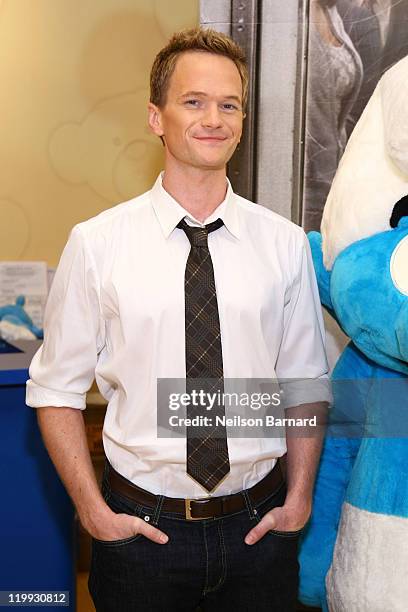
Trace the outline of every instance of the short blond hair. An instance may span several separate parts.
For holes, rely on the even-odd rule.
[[[242,84],[242,99],[243,109],[245,109],[248,95],[248,70],[244,52],[239,45],[228,36],[212,29],[196,28],[179,31],[173,35],[166,46],[157,54],[152,67],[150,77],[150,101],[161,109],[165,105],[169,82],[175,68],[179,55],[188,51],[201,51],[223,56],[232,60],[236,66],[240,75]]]

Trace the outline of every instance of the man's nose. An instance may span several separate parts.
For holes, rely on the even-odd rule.
[[[222,122],[219,108],[217,104],[209,104],[206,108],[204,114],[202,118],[202,124],[204,127],[213,128],[213,129],[221,126]]]

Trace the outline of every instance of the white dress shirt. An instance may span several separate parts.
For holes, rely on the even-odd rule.
[[[44,342],[31,362],[26,401],[31,407],[52,406],[85,409],[86,394],[94,378],[108,405],[103,431],[104,452],[112,466],[129,480],[153,493],[176,497],[201,497],[207,492],[186,474],[186,438],[157,438],[157,378],[185,378],[184,274],[190,245],[185,232],[175,227],[182,218],[201,225],[163,189],[160,175],[151,191],[108,210],[74,227],[61,258],[47,302],[44,325]],[[302,229],[264,207],[256,205],[236,195],[228,184],[226,199],[205,222],[221,218],[225,225],[209,235],[208,241],[214,269],[221,330],[224,378],[324,378],[327,370],[321,309],[308,243]],[[229,438],[228,443],[231,471],[215,490],[214,495],[230,494],[252,486],[267,474],[286,451],[286,440],[279,438]]]

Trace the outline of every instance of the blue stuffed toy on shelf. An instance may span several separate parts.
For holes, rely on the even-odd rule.
[[[9,304],[4,306],[0,306],[0,337],[2,337],[6,340],[25,339],[43,339],[43,330],[34,325],[33,321],[24,308],[25,304],[25,297],[21,295],[16,298],[15,304]]]
[[[408,224],[408,56],[390,69],[382,78],[353,132],[333,183],[323,214],[321,233],[312,232],[309,237],[322,303],[351,340],[338,360],[332,374],[334,403],[316,482],[312,517],[301,541],[300,558],[300,598],[303,603],[334,612],[404,612],[408,609]]]

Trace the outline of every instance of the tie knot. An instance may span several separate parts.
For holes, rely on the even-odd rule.
[[[223,221],[221,219],[217,219],[217,220],[203,227],[190,226],[182,219],[177,226],[177,227],[183,230],[186,234],[191,246],[208,248],[208,242],[207,238],[209,233],[218,229],[223,225]]]

